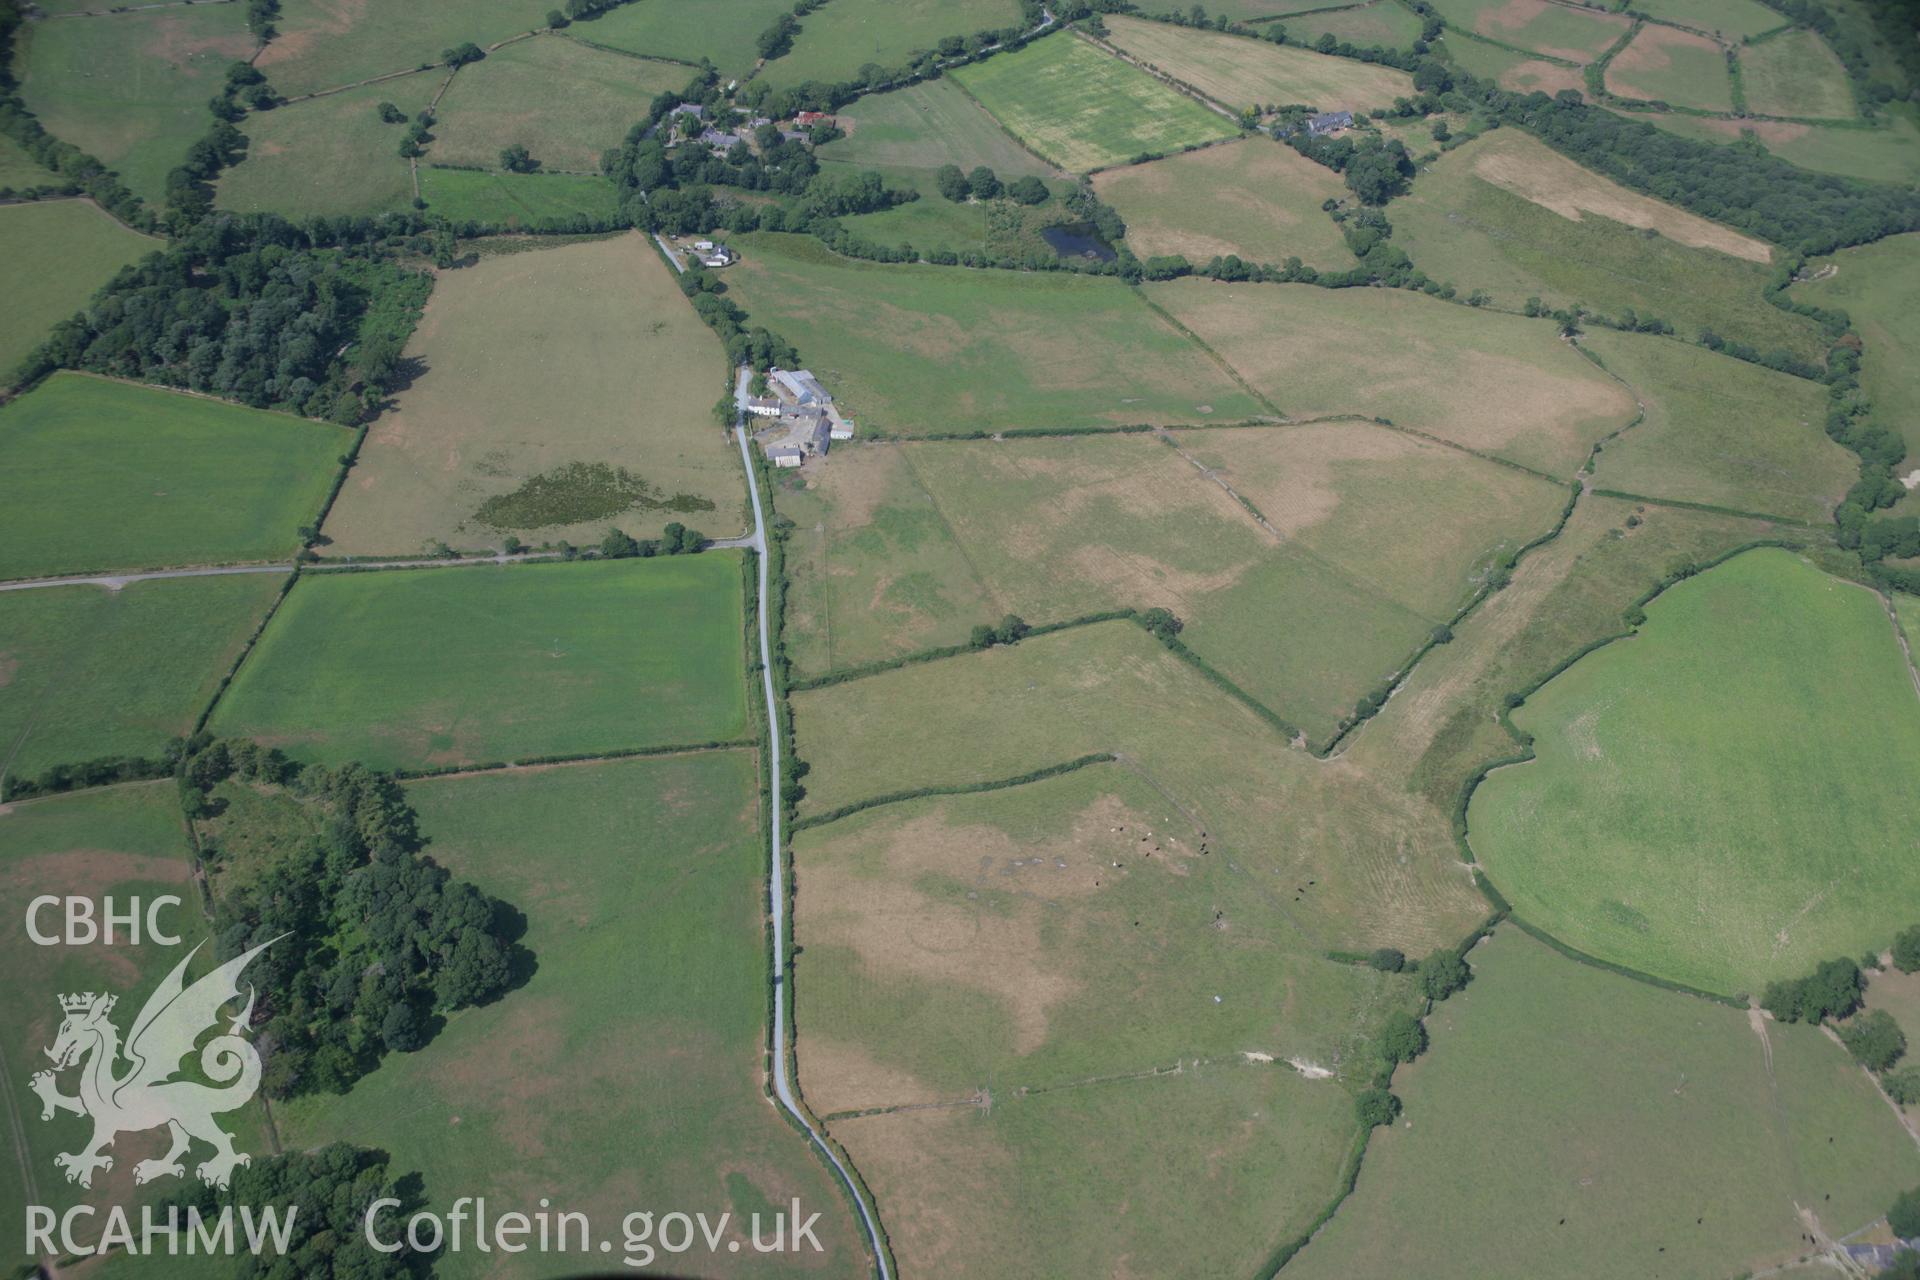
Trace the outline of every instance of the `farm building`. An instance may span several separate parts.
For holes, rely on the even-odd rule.
[[[1310,136],[1318,137],[1332,134],[1353,126],[1353,114],[1347,110],[1311,116],[1306,122],[1306,127]]]
[[[775,467],[785,468],[798,467],[803,460],[803,453],[797,446],[787,445],[779,445],[768,449],[766,455]]]
[[[698,141],[708,146],[718,153],[724,153],[742,141],[740,134],[709,128],[698,134]]]
[[[833,400],[809,370],[769,370],[769,381],[776,395],[790,404],[802,406],[825,406]]]
[[[745,406],[747,412],[752,415],[766,417],[777,417],[782,409],[781,401],[770,398],[751,398],[746,401]]]
[[[690,116],[697,120],[705,119],[705,107],[701,105],[692,103],[680,103],[672,108],[668,114],[670,118],[682,116]]]

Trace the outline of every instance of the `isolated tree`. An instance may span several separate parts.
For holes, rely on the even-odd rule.
[[[1405,968],[1406,960],[1402,952],[1393,948],[1379,948],[1370,953],[1367,964],[1374,969],[1383,972],[1400,972]]]
[[[1395,1012],[1389,1016],[1382,1030],[1380,1043],[1383,1054],[1393,1063],[1410,1062],[1427,1048],[1428,1041],[1426,1031],[1420,1022],[1405,1012]]]
[[[503,168],[513,173],[531,173],[539,168],[540,162],[532,157],[525,146],[518,144],[511,144],[500,151],[500,163]]]
[[[1025,620],[1016,615],[1007,614],[994,629],[993,636],[995,643],[1003,645],[1015,644],[1027,635],[1031,629]]]
[[[1046,202],[1050,194],[1044,182],[1036,176],[1026,175],[1007,185],[1006,192],[1009,197],[1022,205],[1035,206]]]
[[[1895,938],[1891,951],[1894,966],[1904,973],[1912,973],[1920,970],[1920,925],[1915,925],[1903,931]]]
[[[981,650],[992,646],[994,642],[994,628],[987,624],[982,623],[972,626],[969,638],[969,645],[972,649]]]
[[[380,120],[386,124],[406,123],[408,116],[392,102],[380,102],[377,109]]]
[[[549,27],[556,29],[562,29],[570,25],[570,20],[562,10],[556,8],[548,11],[546,18]]]
[[[1399,1115],[1401,1108],[1400,1099],[1383,1088],[1371,1088],[1358,1095],[1355,1102],[1355,1113],[1360,1122],[1369,1128],[1390,1125]]]
[[[1471,979],[1471,970],[1460,955],[1450,950],[1442,950],[1431,955],[1420,961],[1419,974],[1422,991],[1428,998],[1436,1001],[1443,1000],[1464,987]]]
[[[1163,643],[1170,643],[1183,628],[1184,623],[1168,609],[1156,607],[1144,611],[1140,616],[1140,624]]]
[[[600,552],[602,556],[609,559],[630,558],[638,555],[640,550],[639,545],[635,539],[617,528],[610,528],[601,541]]]
[[[985,200],[993,199],[1001,194],[1002,188],[999,180],[991,168],[983,165],[974,168],[968,175],[968,182],[971,193],[976,199]]]
[[[1892,1016],[1884,1010],[1873,1010],[1862,1014],[1837,1029],[1842,1041],[1858,1062],[1875,1072],[1883,1072],[1895,1064],[1906,1051],[1906,1037]]]

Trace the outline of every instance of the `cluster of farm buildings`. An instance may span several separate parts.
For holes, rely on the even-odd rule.
[[[668,120],[676,124],[684,117],[689,118],[699,131],[688,135],[688,141],[708,147],[714,154],[724,156],[736,145],[747,141],[750,134],[764,126],[775,122],[768,116],[750,116],[742,123],[731,124],[723,128],[709,122],[708,108],[699,104],[681,103],[669,111]],[[814,111],[799,112],[789,126],[780,129],[780,137],[787,142],[806,142],[814,125],[835,123],[834,116]],[[736,118],[737,113],[725,113]]]
[[[778,467],[797,467],[809,459],[825,456],[832,441],[853,438],[854,423],[842,415],[829,394],[810,371],[773,369],[766,375],[770,396],[749,399],[745,406],[748,413],[768,423],[754,433],[768,460]]]

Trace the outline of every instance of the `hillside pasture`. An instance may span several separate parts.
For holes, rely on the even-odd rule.
[[[216,186],[218,206],[241,212],[278,212],[288,217],[366,215],[408,207],[414,195],[409,163],[397,150],[409,127],[405,123],[385,124],[378,116],[378,105],[389,101],[411,118],[427,106],[445,79],[441,73],[424,72],[248,115],[239,125],[249,138],[246,158],[223,171]]]
[[[1711,38],[1656,24],[1646,24],[1630,43],[1606,65],[1605,80],[1608,90],[1623,97],[1664,102],[1705,111],[1726,112],[1733,109],[1732,82],[1723,48]]]
[[[1022,11],[1018,0],[837,0],[799,18],[800,29],[789,52],[761,66],[754,78],[779,89],[811,81],[830,83],[860,79],[863,66],[902,67],[921,51],[934,49],[942,38],[1022,26]]]
[[[1435,0],[1434,9],[1451,25],[1485,38],[1545,55],[1581,63],[1593,62],[1631,28],[1630,20],[1620,15],[1541,0]]]
[[[128,229],[88,200],[53,200],[0,207],[0,258],[8,262],[8,303],[0,312],[0,384],[8,384],[15,367],[45,340],[54,324],[73,315],[120,269],[163,247],[162,242]]]
[[[732,1216],[713,1253],[701,1242],[675,1262],[713,1276],[765,1275],[769,1259],[750,1250],[750,1213],[761,1212],[763,1239],[771,1235],[770,1213],[798,1197],[823,1248],[780,1255],[782,1274],[841,1275],[865,1255],[851,1210],[824,1164],[769,1105],[763,1091],[763,1050],[769,1001],[762,901],[765,849],[758,837],[754,757],[740,751],[428,780],[407,787],[435,861],[525,914],[524,945],[537,961],[530,978],[497,1001],[455,1013],[423,1050],[391,1055],[344,1096],[312,1095],[275,1105],[275,1119],[288,1145],[348,1141],[390,1152],[395,1170],[418,1171],[440,1213],[460,1195],[485,1196],[490,1205],[536,1207],[542,1197],[591,1216],[597,1237],[619,1241],[618,1225],[638,1205],[705,1205],[709,1220]],[[520,1274],[577,1275],[605,1267],[604,1254],[552,1251]],[[469,1250],[439,1257],[435,1273],[456,1280],[498,1274],[486,1254]]]
[[[10,138],[0,137],[0,187],[18,190],[61,182],[60,176],[40,165],[17,143]]]
[[[755,38],[781,14],[791,9],[790,0],[648,0],[619,6],[568,28],[574,38],[624,51],[687,63],[689,80],[700,59],[710,59],[724,78],[739,78],[751,70],[756,57]]]
[[[1323,55],[1298,48],[1240,36],[1111,14],[1106,20],[1114,46],[1237,111],[1254,106],[1306,104],[1324,111],[1378,109],[1412,93],[1411,76],[1397,70]]]
[[[1646,407],[1647,419],[1605,447],[1595,468],[1596,483],[1610,489],[1823,522],[1858,475],[1858,459],[1824,434],[1827,397],[1823,386],[1668,339],[1594,329],[1581,342],[1632,387]]]
[[[1311,948],[1397,946],[1414,955],[1462,935],[1486,914],[1485,903],[1462,875],[1443,814],[1381,778],[1345,763],[1325,764],[1290,746],[1284,734],[1130,622],[1112,622],[1024,640],[1015,646],[905,668],[793,695],[798,754],[812,765],[801,817],[902,790],[993,781],[1098,752],[1117,752],[1207,837],[1210,859],[1226,859],[1264,889],[1270,917],[1283,919]]]
[[[612,219],[617,211],[618,193],[611,183],[602,177],[571,174],[480,172],[426,166],[419,171],[420,189],[430,211],[458,222],[468,220],[499,226],[534,228],[546,221],[581,216],[603,220]]]
[[[1800,358],[1817,362],[1827,346],[1818,324],[1768,304],[1761,293],[1769,280],[1766,245],[1633,194],[1558,156],[1530,137],[1505,128],[1457,148],[1433,163],[1409,195],[1394,202],[1394,239],[1423,270],[1465,292],[1481,288],[1502,308],[1517,308],[1534,296],[1549,310],[1580,305],[1618,320],[1628,311],[1665,320],[1686,340],[1707,329],[1766,351],[1783,349]]]
[[[1634,8],[1653,17],[1717,35],[1730,42],[1748,38],[1785,25],[1787,21],[1784,15],[1755,0],[1640,0]]]
[[[1354,7],[1293,15],[1281,21],[1291,42],[1311,43],[1326,35],[1362,48],[1373,47],[1408,49],[1419,39],[1423,28],[1420,18],[1397,0],[1370,0]]]
[[[712,404],[728,382],[724,349],[681,294],[668,267],[645,237],[636,233],[487,259],[441,279],[406,352],[425,369],[372,430],[326,525],[332,554],[412,554],[443,540],[455,546],[498,546],[508,533],[533,541],[597,541],[612,524],[639,538],[677,519],[718,537],[738,533],[746,522],[738,458],[712,418]]]
[[[655,95],[684,87],[690,77],[685,66],[602,51],[563,36],[541,36],[511,44],[460,70],[440,100],[427,159],[432,162],[497,169],[503,147],[523,145],[545,169],[597,175],[601,153],[620,144],[627,132],[644,117]]]
[[[61,1114],[43,1122],[40,1102],[27,1088],[30,1072],[48,1064],[42,1050],[53,1046],[62,1020],[61,994],[109,991],[120,1000],[114,1021],[126,1027],[165,975],[206,933],[173,781],[162,780],[14,804],[0,818],[0,906],[12,923],[3,957],[8,980],[0,997],[0,1013],[17,1048],[14,1076],[5,1086],[14,1121],[9,1124],[10,1158],[0,1164],[0,1193],[13,1205],[42,1204],[58,1214],[85,1203],[98,1215],[119,1204],[138,1222],[138,1201],[157,1199],[179,1184],[162,1180],[137,1190],[133,1175],[137,1162],[162,1156],[168,1146],[164,1129],[121,1133],[112,1148],[113,1168],[97,1173],[89,1190],[63,1178],[54,1155],[81,1150],[90,1129],[86,1117]],[[24,928],[30,902],[41,895],[150,900],[172,894],[181,905],[160,909],[160,925],[183,939],[180,946],[128,942],[121,932],[113,945],[35,946]],[[10,1214],[0,1230],[0,1244],[15,1260],[31,1259],[21,1214]],[[42,911],[41,927],[58,931],[58,908]],[[74,1091],[76,1074],[67,1071],[60,1080],[62,1092]],[[222,1117],[231,1131],[245,1112]],[[241,1150],[261,1150],[243,1139]]]
[[[1755,114],[1805,118],[1851,119],[1856,113],[1852,90],[1843,64],[1818,35],[1809,30],[1797,29],[1742,48],[1739,56],[1747,108]]]
[[[1828,576],[1783,549],[1747,552],[1657,598],[1636,636],[1583,658],[1529,699],[1513,720],[1534,737],[1538,760],[1497,771],[1475,792],[1469,817],[1473,850],[1520,917],[1586,952],[1661,977],[1726,993],[1757,992],[1766,981],[1802,974],[1818,960],[1879,947],[1903,924],[1920,879],[1914,860],[1902,855],[1920,800],[1897,780],[1920,753],[1920,720],[1914,685],[1880,600],[1867,589]]]
[[[298,528],[316,519],[352,434],[332,425],[169,391],[63,371],[0,410],[0,577],[21,578],[89,571],[290,559],[299,546]]]
[[[966,171],[984,163],[1004,181],[1027,175],[1053,177],[1059,172],[1010,137],[1005,128],[952,80],[946,77],[859,98],[835,114],[846,136],[817,149],[818,159],[862,168],[905,169],[930,173],[948,162]]]
[[[1073,35],[1059,33],[1012,52],[954,70],[950,75],[1029,148],[1057,167],[1078,173],[1127,162],[1143,154],[1163,154],[1236,136],[1238,126],[1203,105]]]
[[[955,267],[877,264],[840,258],[808,237],[761,234],[733,238],[743,260],[727,269],[728,288],[752,319],[788,337],[862,430],[904,434],[1141,423],[1170,424],[1245,420],[1266,410],[1190,340],[1118,280],[1067,274],[984,272]]]
[[[1909,1185],[1920,1172],[1915,1146],[1840,1047],[1809,1027],[1749,1022],[1742,1012],[1658,989],[1570,961],[1509,926],[1471,953],[1475,981],[1428,1016],[1431,1050],[1393,1078],[1407,1118],[1374,1134],[1354,1195],[1286,1271],[1307,1280],[1420,1273],[1447,1280],[1580,1280],[1597,1275],[1706,1276],[1765,1269],[1812,1253],[1803,1236],[1813,1223],[1835,1239],[1871,1224],[1884,1209],[1885,1187]],[[1395,1231],[1368,1229],[1391,1215],[1406,1225]],[[1460,1192],[1463,1169],[1473,1169],[1473,1194]]]
[[[223,88],[226,67],[251,55],[255,46],[240,5],[205,5],[116,14],[109,18],[78,18],[23,23],[15,36],[15,70],[24,102],[51,134],[86,151],[117,171],[128,188],[156,207],[163,204],[166,174],[185,159],[187,150],[212,124],[206,102]]]
[[[1909,234],[1846,250],[1809,265],[1807,274],[1818,276],[1792,286],[1793,299],[1845,310],[1864,343],[1861,371],[1862,384],[1875,407],[1877,420],[1902,432],[1909,449],[1898,469],[1903,477],[1920,468],[1920,317],[1911,301],[1920,290],[1920,234]],[[1915,510],[1911,496],[1898,504],[1901,515]]]
[[[1127,242],[1139,257],[1180,254],[1197,266],[1229,253],[1251,262],[1281,263],[1294,256],[1315,267],[1342,270],[1353,261],[1338,227],[1320,206],[1327,199],[1342,199],[1347,193],[1337,174],[1266,138],[1252,138],[1143,165],[1105,171],[1094,179],[1096,193],[1120,212],[1128,227]]]
[[[0,593],[0,667],[7,696],[0,698],[0,775],[31,780],[52,766],[118,755],[160,758],[169,738],[187,736],[285,582],[281,574],[253,574],[131,583],[117,590],[88,585]]]
[[[547,0],[444,0],[431,4],[389,3],[369,6],[365,0],[282,0],[275,25],[279,33],[254,62],[282,94],[297,96],[354,84],[372,78],[441,62],[442,51],[469,41],[485,48],[516,35],[546,26]]]
[[[1568,89],[1586,92],[1584,77],[1579,67],[1518,52],[1456,32],[1451,39],[1444,35],[1441,42],[1456,63],[1476,77],[1492,80],[1502,88],[1523,93],[1538,91],[1552,94]]]
[[[1620,113],[1681,136],[1722,145],[1734,143],[1750,133],[1771,153],[1801,168],[1876,181],[1920,182],[1920,129],[1908,114],[1884,112],[1869,128],[1747,118],[1738,120],[1708,118],[1676,113]]]
[[[737,739],[746,733],[740,557],[731,551],[670,558],[307,575],[291,592],[214,711],[212,731],[280,746],[297,759],[336,764],[357,759],[376,769],[433,768],[534,756],[573,755]]]
[[[1399,291],[1318,289],[1310,286],[1226,285],[1199,279],[1144,286],[1147,293],[1295,420],[1345,414],[1385,417],[1394,424],[1558,476],[1572,476],[1596,440],[1630,421],[1635,410],[1630,395],[1560,342],[1550,324],[1470,309]]]

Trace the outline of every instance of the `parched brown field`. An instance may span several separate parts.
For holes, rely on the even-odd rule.
[[[1235,109],[1264,105],[1307,104],[1324,111],[1373,109],[1390,106],[1395,98],[1412,94],[1411,76],[1398,70],[1330,57],[1295,47],[1274,45],[1266,41],[1110,14],[1106,20],[1114,46]]]
[[[1733,108],[1731,82],[1721,45],[1710,38],[1668,27],[1647,23],[1605,69],[1608,89],[1626,97],[1668,102],[1710,111],[1728,111]]]
[[[1353,260],[1339,229],[1321,208],[1323,201],[1347,195],[1341,179],[1330,170],[1264,138],[1252,138],[1144,164],[1107,170],[1095,176],[1094,186],[1101,199],[1114,206],[1127,222],[1129,245],[1142,257],[1179,254],[1198,266],[1215,256],[1236,255],[1248,261],[1280,263],[1295,255],[1312,266],[1340,269]]]
[[[1551,326],[1516,317],[1487,313],[1405,292],[1374,290],[1327,291],[1305,286],[1234,286],[1196,279],[1144,286],[1150,297],[1180,320],[1290,416],[1302,418],[1351,413],[1388,418],[1392,423],[1564,477],[1573,475],[1594,441],[1625,424],[1635,412],[1630,395],[1560,342]]]
[[[440,539],[456,547],[495,547],[507,532],[534,543],[551,540],[596,541],[611,524],[643,537],[676,519],[720,537],[744,527],[744,496],[737,458],[712,416],[712,405],[729,384],[725,353],[699,319],[644,236],[635,234],[492,258],[442,276],[407,352],[423,371],[374,426],[325,526],[335,555],[412,553]],[[628,472],[622,489],[640,504],[606,497],[620,468]]]
[[[1771,249],[1765,242],[1656,200],[1633,193],[1521,134],[1511,139],[1501,136],[1482,139],[1473,165],[1476,176],[1569,219],[1579,222],[1584,211],[1637,228],[1652,230],[1684,245],[1714,250],[1762,264],[1771,262]]]

